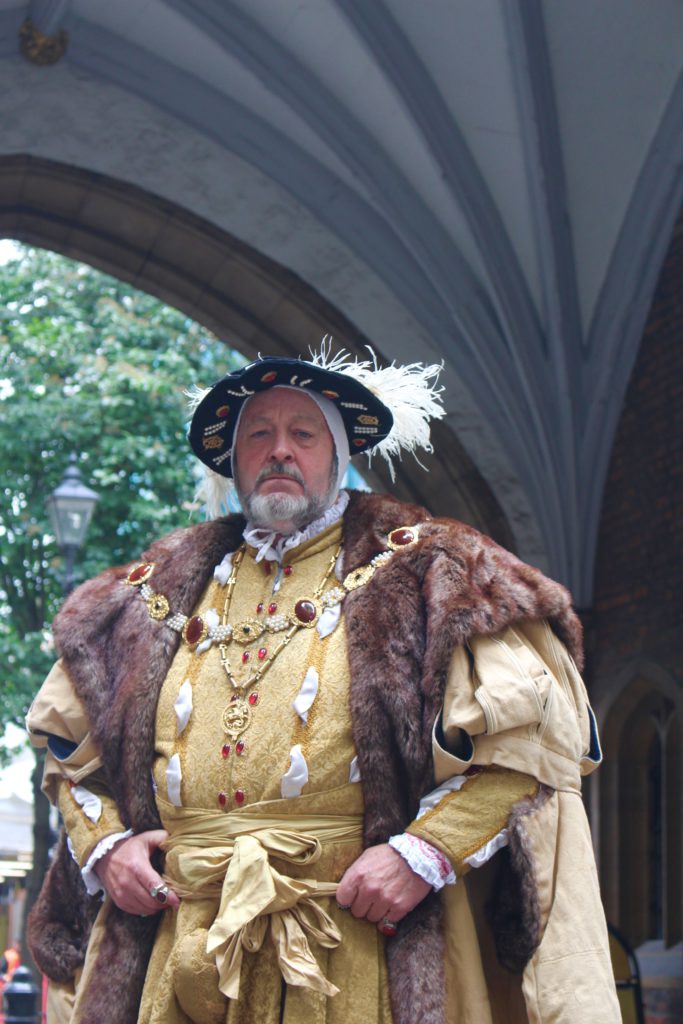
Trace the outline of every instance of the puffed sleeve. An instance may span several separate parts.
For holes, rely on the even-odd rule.
[[[91,734],[87,716],[62,662],[58,661],[53,667],[29,710],[26,721],[30,739],[34,746],[47,749],[42,788],[52,803],[58,806],[63,817],[73,855],[82,868],[95,848],[105,837],[126,832],[115,802],[108,790],[101,770],[102,758]]]
[[[42,788],[52,803],[57,804],[57,783],[63,777],[78,783],[103,765],[101,756],[92,738],[86,713],[61,660],[56,662],[30,707],[26,720],[30,741],[37,748],[47,748]]]
[[[440,850],[450,861],[456,876],[482,863],[507,842],[506,828],[512,807],[525,798],[534,797],[541,783],[559,790],[580,791],[580,776],[600,762],[600,753],[595,724],[582,681],[571,658],[545,621],[516,624],[498,634],[473,637],[467,646],[457,648],[452,657],[442,711],[433,728],[433,754],[437,789],[423,799],[418,816],[406,831]]]
[[[581,775],[593,770],[600,762],[601,754],[595,721],[581,677],[563,645],[544,621],[519,623],[497,634],[473,637],[467,646],[456,649],[449,671],[442,714],[436,721],[433,736],[433,752],[436,781],[441,782],[474,766],[495,765],[531,775],[551,788],[580,792]]]

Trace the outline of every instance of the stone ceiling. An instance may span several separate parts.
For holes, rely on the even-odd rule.
[[[495,496],[521,555],[543,565],[572,588],[579,605],[590,606],[597,525],[607,465],[623,397],[671,229],[683,199],[683,5],[676,0],[281,0],[32,0],[0,0],[0,160],[25,155],[108,176],[204,219],[296,276],[338,311],[386,358],[445,360],[449,428]],[[29,17],[34,31],[24,30],[22,57],[18,33]],[[249,351],[238,330],[231,342]],[[300,351],[318,339],[305,337]]]

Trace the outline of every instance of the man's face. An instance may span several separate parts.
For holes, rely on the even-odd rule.
[[[324,417],[316,403],[308,395],[291,390],[278,388],[255,395],[249,402],[241,418],[233,454],[234,481],[245,513],[254,524],[287,533],[301,528],[319,516],[330,505],[334,495],[336,472],[333,441]]]

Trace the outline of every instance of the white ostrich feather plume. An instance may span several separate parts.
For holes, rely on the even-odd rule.
[[[444,364],[430,364],[414,363],[398,367],[395,362],[383,368],[379,366],[375,352],[368,346],[371,359],[365,361],[350,357],[344,349],[332,355],[330,336],[324,336],[320,352],[310,352],[315,365],[352,377],[371,391],[392,411],[394,422],[390,435],[367,453],[369,461],[375,454],[382,456],[387,462],[392,480],[396,478],[392,459],[408,450],[418,461],[416,451],[421,449],[429,453],[433,451],[430,436],[430,420],[442,418],[445,414],[441,396],[444,389],[437,383]]]
[[[212,389],[210,388],[203,388],[195,384],[185,391],[184,393],[188,400],[188,407],[190,414],[194,413],[199,405],[207,395],[209,395]]]
[[[218,474],[205,465],[203,471],[203,476],[198,485],[194,497],[194,502],[200,506],[204,507],[208,519],[214,519],[227,514],[230,510],[229,496],[234,487],[232,480]]]
[[[194,496],[194,503],[204,508],[207,518],[214,519],[226,514],[229,510],[229,495],[234,485],[231,480],[216,473],[207,466],[203,466],[203,475],[196,489]],[[196,384],[184,392],[188,400],[188,409],[191,416],[206,396],[211,392],[212,388],[202,388]]]

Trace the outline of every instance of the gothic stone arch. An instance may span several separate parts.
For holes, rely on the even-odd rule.
[[[155,195],[121,181],[73,166],[23,154],[0,158],[0,235],[54,250],[97,267],[177,307],[252,358],[259,352],[277,355],[306,353],[326,333],[332,334],[340,345],[361,356],[368,341],[343,314],[292,272],[216,226]],[[436,455],[425,459],[429,474],[408,458],[398,466],[395,485],[376,462],[366,476],[377,490],[390,490],[403,499],[423,503],[437,514],[454,516],[474,525],[514,550],[513,533],[503,512],[484,479],[448,425],[437,422],[433,433]],[[391,360],[391,351],[379,355]]]
[[[683,758],[681,748],[681,725],[683,721],[683,693],[660,667],[639,662],[625,671],[604,719],[603,740],[605,760],[600,779],[599,795],[600,875],[607,914],[635,947],[648,939],[661,938],[666,948],[680,941],[682,924],[682,866],[681,862]]]

